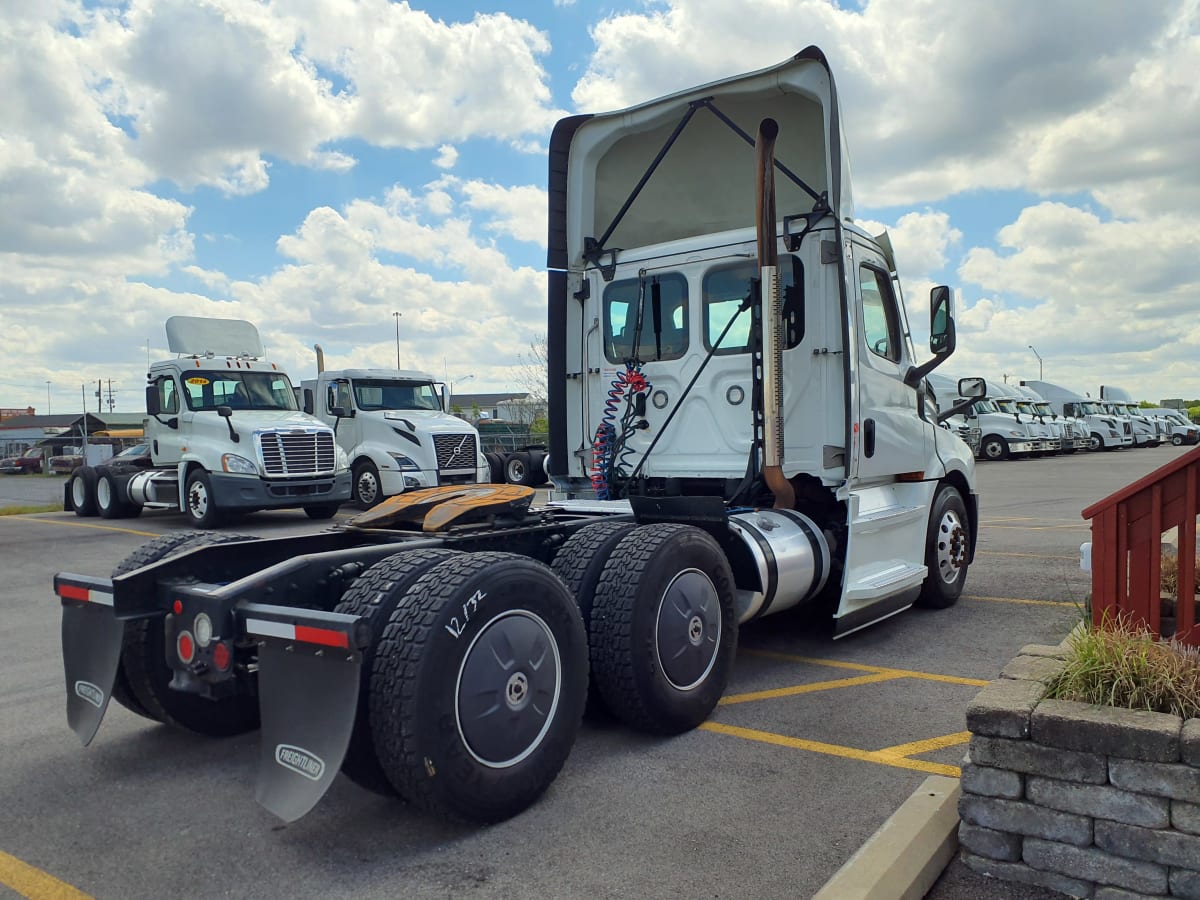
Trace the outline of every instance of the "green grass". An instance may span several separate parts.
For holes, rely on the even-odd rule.
[[[61,503],[57,504],[22,505],[18,506],[0,506],[0,516],[11,515],[19,515],[61,511],[62,507]]]
[[[1185,646],[1175,641],[1160,641],[1144,628],[1133,627],[1127,619],[1123,618],[1098,628],[1089,626],[1076,632],[1070,639],[1070,649],[1063,672],[1049,685],[1047,697],[1092,704],[1169,713],[1188,718],[1200,716],[1200,649]]]

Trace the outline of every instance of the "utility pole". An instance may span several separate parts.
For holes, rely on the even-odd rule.
[[[107,400],[108,409],[109,413],[112,413],[115,407],[115,402],[113,384],[112,379],[108,379]]]
[[[97,379],[97,387],[95,392],[95,396],[97,400],[97,412],[98,414],[102,412],[102,379]]]

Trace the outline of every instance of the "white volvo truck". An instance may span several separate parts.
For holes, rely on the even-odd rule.
[[[361,509],[369,509],[384,498],[415,489],[440,485],[487,483],[492,479],[489,464],[482,454],[478,432],[469,423],[445,411],[445,393],[431,375],[413,370],[367,369],[325,370],[323,350],[316,346],[318,378],[301,382],[302,408],[335,429],[338,444],[347,454],[352,472],[352,501]]]
[[[812,46],[776,67],[688,90],[619,112],[562,119],[550,137],[548,326],[552,504],[530,509],[534,489],[515,485],[452,485],[406,492],[328,532],[215,545],[159,539],[120,564],[111,579],[59,573],[69,723],[85,744],[97,733],[109,696],[147,717],[212,735],[263,726],[258,799],[289,821],[310,810],[340,770],[359,783],[432,812],[486,823],[505,819],[533,803],[559,773],[577,734],[590,680],[596,701],[632,728],[664,735],[693,729],[711,715],[731,676],[740,622],[826,600],[840,636],[912,606],[951,607],[963,592],[979,526],[974,461],[966,444],[940,425],[924,377],[955,350],[950,289],[934,287],[929,303],[931,360],[916,362],[888,242],[855,226],[836,84],[823,53]],[[958,384],[964,403],[983,396],[982,378]]]
[[[333,430],[298,408],[293,387],[286,373],[265,357],[256,327],[243,320],[174,316],[166,320],[167,347],[179,357],[154,363],[147,374],[145,436],[148,451],[143,457],[119,457],[107,465],[76,469],[65,486],[65,506],[80,516],[125,517],[139,514],[143,509],[181,510],[196,528],[213,528],[233,514],[257,510],[302,507],[311,519],[330,519],[350,495],[350,477],[345,455],[336,447]]]
[[[1110,404],[1114,411],[1120,413],[1129,420],[1134,438],[1135,446],[1158,446],[1165,438],[1165,429],[1160,426],[1156,418],[1143,415],[1137,403],[1127,390],[1113,385],[1100,385],[1100,395],[1102,402]]]

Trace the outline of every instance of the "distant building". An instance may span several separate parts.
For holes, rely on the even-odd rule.
[[[546,404],[532,401],[528,392],[511,392],[509,393],[493,393],[455,394],[450,399],[450,411],[467,420],[484,419],[494,419],[529,424],[547,413]]]
[[[0,455],[12,455],[36,446],[49,447],[49,455],[65,455],[74,448],[80,448],[84,442],[84,435],[93,436],[98,432],[118,430],[141,430],[146,413],[86,413],[42,415],[23,413],[0,421]]]

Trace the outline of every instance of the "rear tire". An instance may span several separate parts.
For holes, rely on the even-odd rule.
[[[82,466],[71,472],[68,487],[71,495],[73,510],[78,517],[91,517],[97,515],[96,500],[96,472],[92,467]]]
[[[108,467],[98,467],[96,471],[95,496],[96,508],[100,517],[107,519],[118,519],[135,515],[140,511],[140,507],[127,501],[123,497],[124,491],[123,486],[115,477]]]
[[[536,481],[532,463],[529,453],[522,451],[517,451],[508,455],[505,464],[505,480],[510,484],[526,486],[532,486]]]
[[[654,524],[636,528],[620,541],[609,558],[597,588],[592,609],[590,643],[593,678],[608,709],[633,728],[650,733],[675,734],[691,730],[707,719],[723,694],[732,669],[738,627],[734,605],[734,583],[728,560],[715,540],[699,528],[678,524]]]
[[[364,617],[370,631],[370,641],[364,653],[360,669],[361,679],[357,710],[349,745],[342,766],[342,773],[361,787],[386,796],[396,796],[396,791],[380,764],[375,752],[370,721],[370,688],[372,668],[380,638],[393,612],[413,583],[430,568],[459,554],[453,550],[432,548],[400,552],[368,568],[343,595],[333,612]]]
[[[165,658],[165,616],[127,621],[120,662],[112,694],[114,699],[133,712],[159,722],[207,736],[222,737],[235,735],[256,729],[259,723],[258,698],[251,694],[241,694],[219,700],[213,700],[169,688],[173,673]],[[204,545],[255,539],[246,535],[179,533],[165,534],[134,551],[113,570],[114,577]]]
[[[412,586],[392,614],[376,652],[371,679],[371,723],[377,757],[396,791],[422,809],[450,818],[486,823],[502,821],[528,808],[554,780],[567,757],[579,730],[587,683],[587,640],[577,606],[560,580],[543,564],[515,554],[483,552],[463,555],[433,567]]]
[[[497,452],[486,452],[485,457],[489,466],[491,483],[501,484],[505,483],[505,467],[503,455]]]
[[[970,553],[970,528],[965,504],[957,489],[949,485],[943,485],[936,494],[928,522],[925,562],[929,572],[915,605],[933,609],[949,608],[957,602],[964,590]]]

